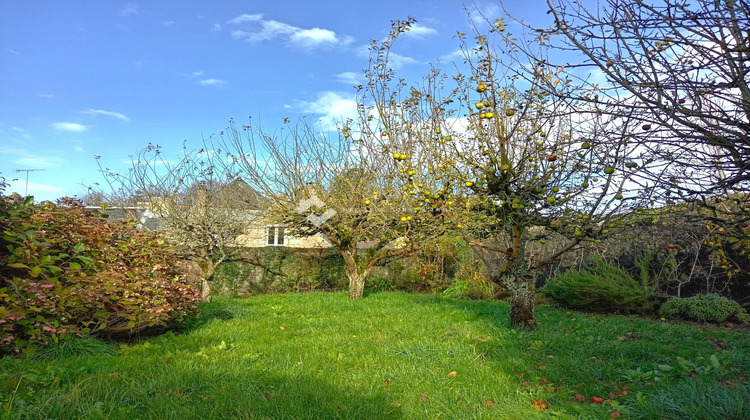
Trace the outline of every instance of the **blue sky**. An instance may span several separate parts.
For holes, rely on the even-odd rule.
[[[126,169],[129,157],[151,142],[176,155],[184,139],[197,147],[202,139],[225,128],[230,117],[243,122],[249,115],[269,129],[281,124],[284,117],[294,118],[305,113],[321,118],[337,118],[352,110],[355,92],[353,88],[367,64],[368,40],[385,38],[392,19],[414,16],[420,24],[395,46],[400,58],[400,72],[415,77],[425,72],[430,61],[452,57],[458,46],[452,36],[458,31],[469,31],[469,21],[460,1],[438,0],[325,1],[153,1],[137,3],[110,1],[65,1],[3,0],[0,4],[0,173],[13,182],[7,192],[25,193],[26,174],[15,169],[45,169],[29,173],[28,193],[41,200],[81,194],[94,182],[103,182],[93,155],[101,155],[103,164],[114,169]],[[508,3],[512,14],[540,25],[550,24],[543,0]],[[476,2],[491,19],[502,15],[498,2]]]

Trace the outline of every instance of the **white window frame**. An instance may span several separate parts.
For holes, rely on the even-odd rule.
[[[266,233],[264,241],[266,246],[287,246],[288,235],[286,233],[284,226],[276,225],[270,225],[266,227]],[[279,242],[279,235],[281,238],[281,242]]]

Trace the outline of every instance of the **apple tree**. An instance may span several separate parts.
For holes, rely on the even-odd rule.
[[[622,1],[608,0],[589,10],[579,2],[570,0],[546,0],[550,15],[555,21],[549,28],[535,30],[549,47],[564,54],[556,54],[557,65],[572,63],[570,77],[577,77],[575,89],[555,89],[549,82],[542,86],[545,91],[567,102],[594,106],[607,117],[638,127],[629,134],[653,160],[674,169],[667,178],[662,171],[643,170],[640,176],[654,185],[661,185],[664,201],[679,203],[695,203],[704,209],[701,214],[727,229],[747,225],[750,214],[750,121],[750,4],[745,0],[699,1],[660,0],[654,1],[630,0]],[[535,51],[525,49],[526,59],[538,61],[543,58]]]
[[[640,168],[639,179],[651,189],[652,212],[672,212],[694,224],[705,226],[706,243],[713,247],[718,266],[729,276],[746,270],[750,255],[750,193],[750,83],[750,3],[744,0],[686,2],[673,0],[607,0],[590,9],[573,0],[547,0],[548,13],[554,21],[549,28],[535,28],[518,21],[526,29],[534,32],[553,53],[542,57],[536,49],[521,45],[523,59],[532,62],[546,62],[548,66],[567,66],[566,74],[575,83],[560,88],[549,81],[541,86],[544,91],[577,108],[594,107],[606,118],[634,128],[627,135],[630,142],[640,145],[639,152],[651,162],[650,167]]]
[[[572,84],[560,67],[552,67],[541,61],[524,62],[516,45],[519,41],[507,32],[503,19],[485,20],[473,38],[463,33],[457,34],[464,56],[463,64],[456,64],[457,71],[446,71],[436,65],[421,79],[413,83],[399,77],[389,63],[389,56],[400,33],[409,30],[413,20],[395,21],[390,37],[381,43],[374,43],[367,75],[368,83],[360,88],[360,112],[370,130],[364,138],[392,155],[396,178],[409,199],[411,215],[416,218],[442,218],[458,231],[483,262],[489,279],[507,290],[511,305],[511,326],[524,329],[535,329],[534,303],[537,278],[547,265],[568,251],[587,242],[599,241],[648,199],[636,175],[647,164],[639,154],[638,145],[624,140],[623,133],[634,129],[627,126],[614,127],[593,105],[577,109],[543,89],[548,84],[563,87]]]
[[[264,194],[270,201],[264,217],[267,222],[284,226],[286,231],[295,236],[310,237],[320,233],[330,245],[340,251],[345,263],[345,271],[349,281],[348,296],[353,299],[362,298],[367,277],[377,265],[387,259],[409,255],[417,250],[422,239],[434,234],[438,229],[429,229],[422,225],[433,226],[432,220],[423,220],[405,211],[406,203],[396,191],[397,162],[382,159],[382,151],[373,149],[372,144],[361,139],[363,131],[350,121],[335,129],[327,131],[302,117],[296,124],[287,125],[270,134],[251,120],[245,125],[237,125],[234,121],[213,140],[227,150],[227,161],[241,166],[241,175],[251,186]]]

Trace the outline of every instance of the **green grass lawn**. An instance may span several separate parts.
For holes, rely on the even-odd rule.
[[[247,299],[218,298],[204,305],[202,317],[182,333],[146,339],[127,346],[107,347],[88,339],[50,348],[31,359],[0,359],[0,418],[99,419],[285,418],[294,419],[382,419],[561,418],[608,419],[612,413],[620,413],[623,419],[750,419],[750,334],[743,332],[622,317],[594,316],[543,307],[537,310],[540,327],[534,332],[509,330],[508,305],[498,302],[456,301],[433,296],[375,292],[358,301],[350,301],[343,292],[255,296]],[[603,398],[603,403],[592,403],[591,396]]]

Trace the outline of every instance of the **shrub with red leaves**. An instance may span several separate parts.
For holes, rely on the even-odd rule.
[[[87,211],[76,201],[69,199],[60,200],[57,205],[48,202],[41,205],[33,205],[32,200],[12,196],[0,198],[4,203],[0,216],[0,228],[4,232],[0,244],[0,354],[17,353],[23,350],[32,351],[38,345],[75,335],[124,336],[173,327],[189,316],[196,314],[201,292],[180,277],[172,264],[175,260],[173,252],[160,240],[128,223],[108,223],[99,216]]]

